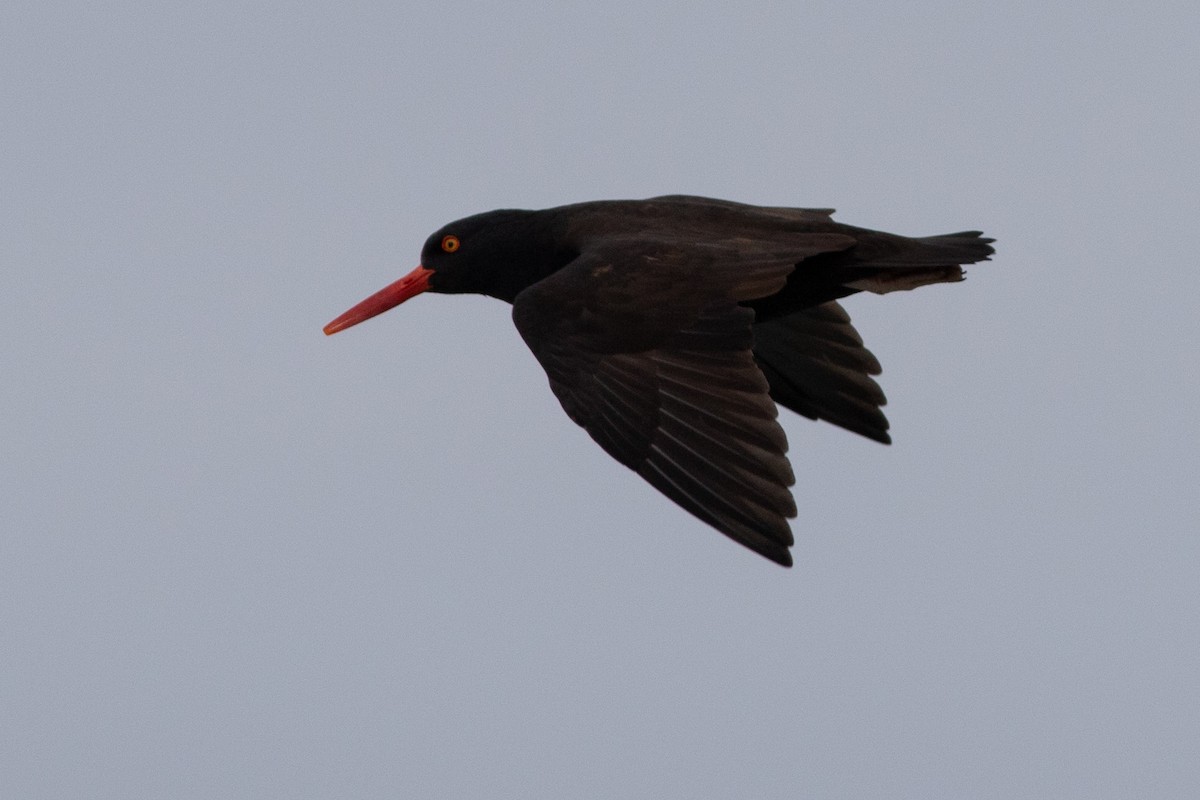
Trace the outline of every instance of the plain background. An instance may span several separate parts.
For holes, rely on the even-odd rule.
[[[0,9],[0,298],[6,332],[0,345],[0,795],[13,798],[755,797],[1195,797],[1200,792],[1199,273],[1195,255],[1200,206],[1200,5],[1180,2],[474,3],[8,3]],[[996,260],[971,268],[967,282],[845,304],[881,363],[896,444],[888,448],[788,414],[798,504],[796,568],[783,570],[715,534],[612,461],[564,416],[499,301],[431,295],[329,340],[320,326],[414,266],[424,237],[447,221],[482,210],[684,192],[766,204],[838,207],[838,220],[917,236],[980,227],[998,239]]]

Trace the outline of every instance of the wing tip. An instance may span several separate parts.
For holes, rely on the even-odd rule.
[[[783,549],[777,553],[760,553],[765,557],[784,568],[789,569],[793,567],[793,560],[791,552],[787,549]]]

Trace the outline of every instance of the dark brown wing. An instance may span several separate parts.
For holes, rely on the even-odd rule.
[[[721,259],[640,242],[608,245],[603,252],[585,254],[559,272],[520,293],[514,303],[514,323],[548,374],[551,387],[570,417],[613,457],[633,470],[682,507],[740,543],[781,564],[792,564],[787,548],[794,542],[786,519],[797,514],[789,489],[795,480],[786,455],[786,436],[776,420],[777,410],[752,353],[754,312],[736,303],[779,290],[797,259],[753,264],[724,263]]]
[[[880,374],[880,365],[851,324],[850,318],[837,302],[829,302],[782,317],[754,324],[754,356],[770,384],[770,394],[776,402],[808,418],[824,420],[882,443],[890,443],[887,420],[880,409],[887,401],[880,387],[870,376]]]

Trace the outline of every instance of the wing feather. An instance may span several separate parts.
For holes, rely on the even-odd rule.
[[[879,361],[864,346],[848,315],[836,302],[829,302],[783,317],[779,317],[754,325],[754,355],[770,386],[770,394],[778,403],[806,417],[823,420],[884,443],[890,442],[887,420],[880,408],[887,403],[884,393],[872,376],[880,373]]]
[[[598,269],[594,256],[570,266],[520,293],[514,304],[514,321],[549,376],[551,387],[567,412],[601,447],[679,505],[728,536],[780,564],[791,565],[792,535],[787,521],[797,513],[790,489],[795,479],[786,455],[787,439],[776,418],[777,409],[753,353],[753,311],[736,304],[748,285],[732,272],[723,280],[708,280],[709,296],[696,295],[694,281],[668,315],[656,315],[654,306],[640,312],[628,305],[611,308],[614,298],[626,297],[636,304],[639,271],[653,268],[635,253],[603,260],[613,269]],[[780,263],[773,276],[755,275],[751,285],[779,286],[792,266]],[[653,280],[657,293],[665,291],[661,274]],[[607,316],[622,321],[625,327],[604,325]]]

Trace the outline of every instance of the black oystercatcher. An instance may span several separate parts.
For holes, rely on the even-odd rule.
[[[961,265],[986,260],[995,251],[976,230],[915,239],[832,222],[830,210],[761,207],[691,196],[667,196],[647,200],[589,202],[542,210],[500,210],[469,217],[443,227],[426,241],[418,268],[337,318],[323,329],[329,335],[365,320],[423,292],[480,293],[512,303],[515,326],[548,374],[550,386],[569,416],[606,451],[682,507],[736,541],[783,566],[791,566],[789,519],[796,516],[785,433],[777,421],[777,403],[811,419],[822,419],[880,442],[890,443],[882,390],[871,377],[881,370],[836,299],[864,290],[880,293],[963,279]]]

